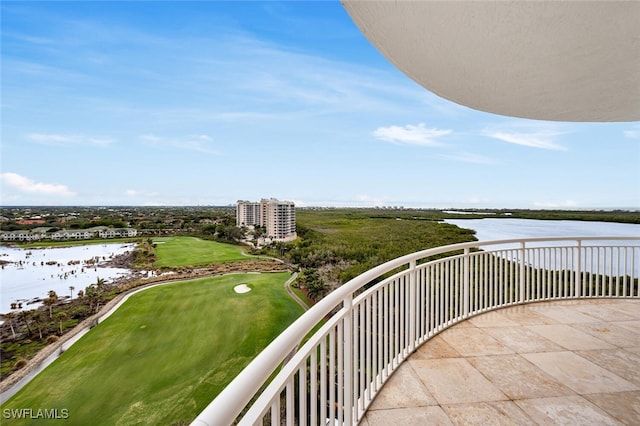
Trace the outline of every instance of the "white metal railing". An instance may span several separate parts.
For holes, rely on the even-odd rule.
[[[639,298],[640,236],[628,237],[577,237],[537,238],[464,243],[429,249],[401,257],[374,268],[353,279],[322,299],[281,334],[240,373],[194,421],[191,425],[229,425],[237,421],[244,425],[320,425],[351,425],[359,422],[377,393],[396,368],[419,346],[440,331],[471,316],[502,307],[537,301],[561,299],[614,297]],[[331,316],[285,364],[284,359],[307,337],[311,330],[333,312]]]

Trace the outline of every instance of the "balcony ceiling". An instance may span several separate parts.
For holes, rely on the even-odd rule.
[[[640,1],[568,1],[556,0],[535,2],[511,1],[383,1],[342,0],[343,5],[359,29],[383,55],[408,76],[430,91],[453,102],[479,110],[509,116],[543,120],[585,122],[640,121]]]

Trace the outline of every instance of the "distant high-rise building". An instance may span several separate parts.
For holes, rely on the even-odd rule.
[[[284,241],[294,240],[297,237],[296,232],[296,225],[295,204],[290,201],[282,201],[273,198],[269,199],[263,199],[259,202],[253,202],[240,200],[237,202],[236,219],[236,223],[238,227],[247,226],[263,226],[266,230],[266,236],[272,239]]]
[[[238,227],[249,226],[261,225],[261,216],[260,203],[240,200],[237,201],[236,216],[236,224]]]

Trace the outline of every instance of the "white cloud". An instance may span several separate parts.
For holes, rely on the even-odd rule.
[[[625,137],[632,139],[640,139],[640,125],[635,125],[637,126],[634,126],[630,129],[623,132]]]
[[[56,195],[68,197],[77,195],[65,185],[48,183],[36,182],[26,177],[10,172],[5,172],[0,175],[3,183],[8,186],[21,192],[30,193],[35,193],[49,195]]]
[[[156,136],[152,134],[140,135],[140,139],[149,144],[157,147],[176,148],[199,152],[201,153],[213,155],[219,155],[219,152],[211,147],[213,141],[211,137],[207,135],[194,135],[179,139],[165,138]]]
[[[79,135],[46,134],[32,133],[27,135],[28,139],[35,142],[48,145],[58,145],[56,146],[75,145],[81,144],[84,145],[103,146],[107,146],[115,142],[111,139],[107,138],[90,137]]]
[[[555,143],[554,138],[565,133],[561,132],[544,129],[533,129],[535,130],[522,132],[514,131],[502,131],[484,130],[483,133],[487,136],[509,143],[513,144],[542,149],[564,151],[566,148]]]
[[[450,130],[444,130],[433,128],[427,128],[423,122],[416,125],[407,125],[403,127],[399,126],[380,127],[373,132],[374,137],[387,142],[398,144],[426,146],[436,146],[440,145],[435,139],[453,132]]]

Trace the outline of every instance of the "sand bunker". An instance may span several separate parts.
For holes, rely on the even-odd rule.
[[[252,289],[245,284],[241,284],[234,287],[234,291],[237,293],[246,293],[250,291]]]

